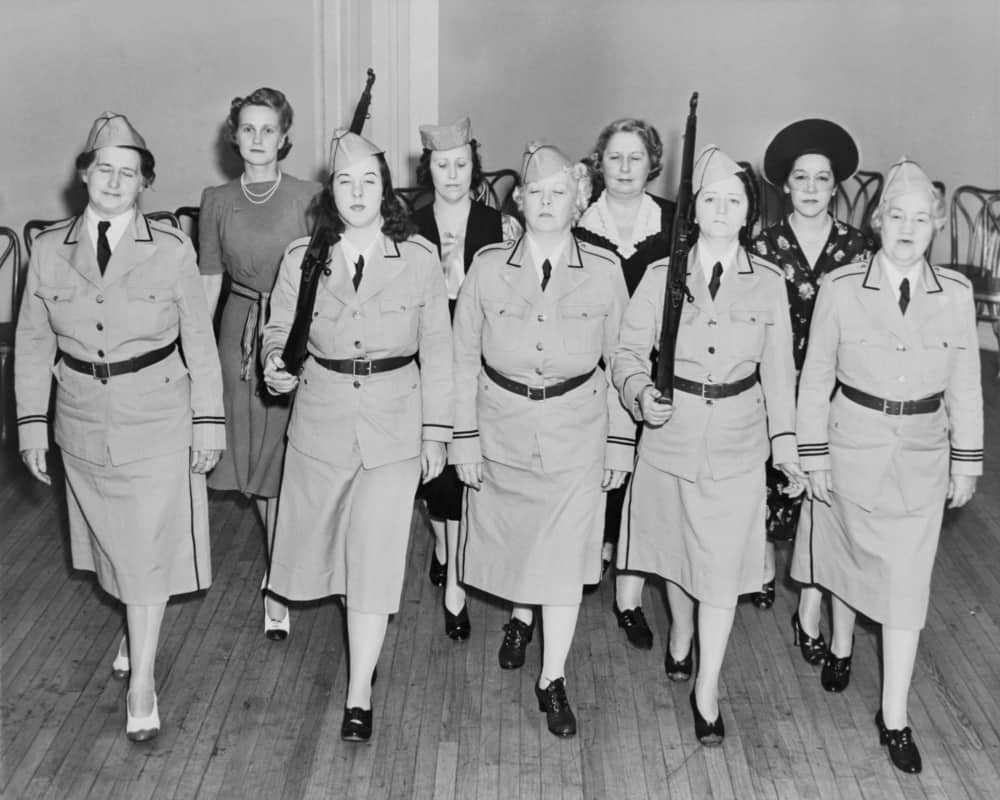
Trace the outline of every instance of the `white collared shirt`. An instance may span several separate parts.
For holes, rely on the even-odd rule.
[[[104,220],[95,213],[88,204],[84,214],[84,219],[87,230],[94,247],[95,258],[97,249],[98,233],[98,223],[102,221],[110,221],[110,226],[106,234],[112,253],[137,213],[134,207],[123,213],[108,220]]]
[[[912,298],[919,275],[919,269],[915,268],[905,274],[900,270],[886,258],[880,254],[879,259],[881,265],[885,276],[885,281],[889,286],[893,293],[898,304],[900,293],[900,284],[904,278],[909,278],[910,282],[910,294]]]
[[[717,258],[710,253],[703,245],[699,245],[697,249],[700,264],[707,286],[710,282],[715,263],[721,263],[723,268],[723,278],[734,261],[739,247],[739,243],[737,240],[721,258]]]
[[[542,264],[548,258],[553,272],[563,256],[567,248],[568,240],[564,238],[553,252],[544,252],[539,244],[527,233],[525,237],[529,251],[533,261],[540,285],[543,278]]]
[[[378,234],[364,250],[359,250],[350,242],[345,238],[341,238],[339,242],[345,257],[346,267],[348,278],[353,281],[357,262],[359,257],[363,256],[365,260],[365,269],[370,264],[372,255],[381,234]]]

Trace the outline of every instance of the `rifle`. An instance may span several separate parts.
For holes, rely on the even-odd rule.
[[[684,135],[681,174],[671,235],[671,251],[666,284],[655,384],[657,390],[661,396],[659,402],[672,403],[676,344],[684,299],[693,300],[686,285],[687,255],[692,245],[691,238],[690,208],[692,201],[692,186],[698,93],[694,92],[691,97]]]
[[[340,233],[335,231],[320,217],[317,221],[301,265],[301,274],[294,318],[281,356],[287,371],[295,375],[299,372],[307,356],[308,337],[318,288],[319,279],[325,268],[331,249],[340,240]],[[361,135],[371,101],[371,88],[375,81],[375,74],[372,68],[368,68],[366,84],[360,96],[349,131]]]

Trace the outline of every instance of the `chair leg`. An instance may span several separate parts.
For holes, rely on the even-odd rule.
[[[997,378],[1000,379],[1000,319],[995,319],[992,324],[993,331],[998,343],[998,365]]]

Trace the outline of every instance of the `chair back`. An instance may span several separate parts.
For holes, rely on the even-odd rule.
[[[155,211],[143,214],[149,220],[166,223],[179,230],[181,229],[180,223],[174,213],[169,211],[163,210],[165,211]]]
[[[494,171],[484,172],[480,190],[475,199],[504,213],[516,214],[516,209],[512,197],[514,188],[519,184],[519,174],[514,169],[501,169]]]
[[[877,204],[884,182],[882,173],[859,170],[851,177],[839,184],[831,205],[831,210],[835,218],[854,227],[869,235],[872,233],[870,221],[871,215]]]
[[[29,220],[24,226],[23,231],[23,239],[25,250],[26,260],[30,258],[34,237],[45,228],[66,220],[65,219],[48,220],[36,219]]]
[[[0,445],[6,445],[12,438],[13,426],[13,394],[12,390],[13,378],[13,355],[14,333],[16,326],[22,282],[22,267],[20,255],[20,244],[16,231],[7,227],[0,227],[0,274],[5,269],[11,269],[10,321],[0,322]]]
[[[11,272],[11,290],[10,299],[11,307],[10,318],[12,323],[16,323],[21,291],[23,273],[25,266],[21,262],[20,241],[16,232],[8,227],[0,226],[0,273],[9,268]]]
[[[1000,189],[987,189],[970,185],[963,185],[955,189],[951,200],[949,217],[950,225],[950,266],[959,269],[970,276],[977,274],[996,274],[1000,262],[998,258],[1000,245]]]
[[[200,206],[180,206],[173,212],[180,228],[191,240],[196,252],[199,250],[198,225],[200,214]]]
[[[432,203],[434,195],[433,190],[425,187],[396,187],[394,190],[396,196],[403,204],[408,214],[411,215],[416,211]]]

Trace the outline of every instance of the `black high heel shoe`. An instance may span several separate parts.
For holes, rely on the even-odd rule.
[[[710,723],[703,717],[698,708],[693,688],[690,694],[690,703],[693,712],[696,736],[701,743],[706,746],[717,746],[721,744],[725,736],[724,724],[721,715],[721,708],[716,719]]]
[[[768,582],[763,585],[761,591],[752,594],[751,599],[752,604],[759,609],[766,610],[772,608],[775,600],[775,579],[773,578]]]
[[[371,737],[373,728],[372,709],[363,709],[359,707],[352,708],[345,708],[341,729],[341,737],[344,741],[355,742],[367,742]]]
[[[801,625],[797,611],[791,618],[793,630],[793,644],[799,647],[803,658],[808,663],[815,666],[823,662],[829,652],[822,633],[815,637],[811,637],[806,633]]]
[[[432,551],[432,560],[429,568],[428,575],[430,582],[437,587],[441,587],[445,585],[447,576],[447,564],[441,562],[437,559],[436,552]]]
[[[687,681],[691,678],[693,671],[693,642],[691,643],[686,657],[680,660],[674,659],[671,654],[668,642],[664,665],[666,675],[671,681],[678,682],[683,682]]]
[[[824,690],[835,693],[843,692],[848,686],[850,682],[854,641],[852,637],[851,654],[842,658],[835,655],[832,650],[828,650],[824,660],[821,672],[821,684]]]
[[[922,760],[918,749],[913,739],[911,727],[907,726],[901,729],[888,729],[885,725],[881,709],[876,713],[875,722],[879,732],[880,745],[888,745],[890,759],[894,766],[904,772],[912,774],[920,773],[922,769]]]
[[[465,640],[469,638],[471,631],[471,625],[467,608],[467,602],[465,602],[458,614],[452,614],[445,604],[444,608],[445,630],[448,637],[456,641]]]

